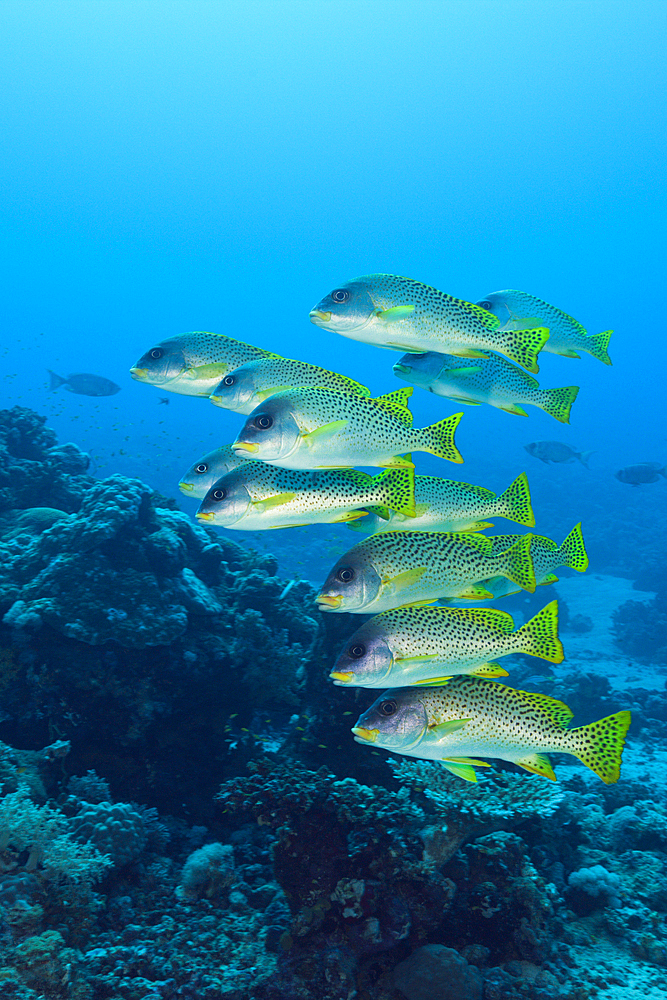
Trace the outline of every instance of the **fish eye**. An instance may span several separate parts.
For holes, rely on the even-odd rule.
[[[490,310],[492,309],[493,303],[488,300],[484,300],[478,303],[478,305],[482,308],[486,310]]]
[[[264,430],[271,428],[273,425],[273,418],[267,414],[261,414],[255,417],[253,422],[255,427],[259,429]]]
[[[199,463],[195,468],[195,472],[202,474],[208,471],[208,467],[207,463]]]
[[[223,500],[227,494],[226,490],[222,488],[218,488],[212,492],[211,496],[213,500],[219,501]]]
[[[380,704],[379,709],[380,713],[385,717],[389,717],[395,714],[397,710],[397,702],[392,699],[384,701]]]
[[[236,380],[234,376],[230,375],[228,375],[221,381],[223,381],[223,385],[227,386],[231,386],[234,385]]]
[[[331,294],[331,298],[335,303],[340,304],[344,303],[350,299],[350,293],[345,289],[335,289]]]
[[[157,360],[163,357],[164,351],[160,348],[155,348],[150,351],[150,357],[155,360]]]
[[[366,649],[365,645],[361,644],[356,644],[349,648],[348,652],[350,657],[354,659],[359,659],[363,657],[366,653]]]
[[[354,570],[350,567],[343,567],[339,569],[336,575],[337,580],[342,583],[346,583],[351,582],[354,578],[355,574]]]

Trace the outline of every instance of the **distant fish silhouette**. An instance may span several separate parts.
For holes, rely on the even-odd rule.
[[[589,451],[581,452],[577,451],[566,444],[558,441],[539,441],[524,445],[525,450],[532,456],[548,464],[549,462],[560,463],[570,462],[577,459],[588,469],[588,461],[593,452]]]
[[[640,463],[620,469],[614,474],[617,479],[622,482],[634,486],[657,482],[660,477],[667,478],[667,468],[659,463],[655,462],[647,462],[645,463]]]
[[[167,397],[160,397],[158,400],[158,405],[162,404],[167,405],[169,405],[170,401],[171,400]]]
[[[49,390],[53,391],[64,385],[67,390],[73,393],[96,397],[113,395],[119,391],[121,387],[107,378],[87,373],[73,374],[63,378],[47,368],[50,378]]]

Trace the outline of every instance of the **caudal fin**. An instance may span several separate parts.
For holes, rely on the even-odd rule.
[[[591,456],[594,452],[593,450],[577,453],[576,452],[576,456],[579,460],[584,466],[586,468],[590,470],[590,467],[588,463]]]
[[[529,534],[521,536],[508,550],[490,558],[497,561],[498,573],[532,594],[536,586],[536,581],[530,549],[533,536]]]
[[[535,519],[531,504],[531,499],[527,477],[525,473],[521,473],[496,500],[494,507],[493,514],[497,516],[501,516],[527,527],[534,527]]]
[[[613,365],[607,350],[613,330],[608,330],[586,338],[585,346],[580,348],[588,353],[595,358],[608,365]]]
[[[607,784],[616,782],[619,778],[622,753],[626,734],[631,721],[631,711],[623,710],[588,725],[569,730],[566,735],[567,739],[564,749],[578,759],[595,773]]]
[[[562,566],[566,566],[580,572],[584,572],[587,568],[589,564],[589,559],[584,544],[581,528],[581,523],[578,523],[568,535],[558,549],[558,554],[559,561],[557,565]]]
[[[374,477],[374,483],[377,488],[377,496],[380,504],[392,510],[410,517],[415,517],[414,468],[391,468]],[[379,513],[376,505],[368,508],[371,512]]]
[[[558,606],[555,599],[543,608],[517,631],[516,637],[521,643],[519,650],[525,654],[545,659],[553,663],[561,663],[564,658],[564,652],[562,644],[558,636]]]
[[[541,390],[535,395],[540,398],[535,402],[542,410],[562,423],[569,423],[570,411],[579,391],[579,386],[571,386],[569,387],[558,388],[547,390]]]
[[[455,432],[463,413],[458,413],[422,429],[424,444],[420,449],[449,461],[462,464],[463,460],[455,444]]]
[[[67,380],[58,375],[51,370],[47,369],[47,371],[50,377],[49,390],[52,391],[58,388],[62,385],[66,383]]]
[[[499,340],[498,351],[505,354],[510,360],[514,361],[529,371],[535,374],[539,371],[537,356],[549,337],[549,329],[544,327],[538,327],[533,329],[521,330],[503,331],[502,334],[496,331]]]

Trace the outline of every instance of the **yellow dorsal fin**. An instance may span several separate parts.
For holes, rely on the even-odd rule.
[[[407,404],[410,397],[413,391],[413,387],[409,386],[375,398],[371,401],[408,427],[412,426],[413,418]]]
[[[573,713],[567,704],[551,696],[536,692],[517,691],[516,693],[524,703],[529,703],[536,708],[543,714],[557,727],[562,730],[568,729]]]

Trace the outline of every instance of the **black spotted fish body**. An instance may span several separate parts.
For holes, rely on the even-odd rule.
[[[135,380],[158,386],[162,389],[180,394],[208,397],[226,373],[249,361],[262,357],[270,356],[271,352],[239,341],[225,335],[204,331],[191,331],[161,341],[144,353],[130,372]]]
[[[398,512],[392,512],[386,521],[374,514],[349,526],[356,530],[376,532],[393,531],[479,531],[493,525],[484,518],[502,517],[531,528],[535,523],[526,473],[521,473],[503,493],[497,495],[490,490],[470,484],[433,476],[415,476],[415,518]]]
[[[415,757],[442,761],[445,766],[467,780],[475,780],[475,765],[489,766],[481,758],[488,757],[513,762],[530,772],[557,780],[546,753],[559,752],[573,755],[592,770],[607,784],[618,780],[625,735],[630,723],[630,712],[623,711],[580,728],[569,729],[573,713],[565,703],[544,694],[520,691],[487,679],[461,676],[453,678],[440,687],[395,688],[385,692],[360,718],[353,730],[356,740]]]
[[[429,604],[440,598],[463,597],[479,600],[490,598],[490,592],[477,586],[478,581],[495,575],[506,576],[522,588],[533,592],[535,581],[530,553],[531,535],[522,536],[505,552],[493,554],[490,538],[474,533],[421,532],[388,532],[373,535],[359,543],[341,557],[331,571],[316,599],[323,610],[369,614],[412,604]],[[487,573],[493,565],[496,572]]]
[[[546,585],[557,582],[558,578],[554,571],[563,566],[585,573],[589,562],[579,522],[566,537],[560,545],[547,537],[533,534],[531,548],[537,586]],[[519,588],[503,577],[492,580],[486,580],[483,585],[497,598],[519,592]],[[504,535],[491,536],[492,551],[497,552],[504,550],[522,536],[508,534]]]
[[[395,374],[406,381],[457,403],[472,405],[488,404],[511,414],[528,416],[522,405],[529,405],[539,408],[562,423],[569,423],[570,410],[579,390],[577,385],[551,389],[541,389],[535,378],[500,355],[489,351],[487,359],[475,359],[465,363],[457,355],[428,353],[418,355],[405,354],[394,367]]]
[[[462,414],[456,414],[421,429],[412,428],[412,416],[406,404],[413,389],[404,389],[373,399],[333,389],[313,387],[282,391],[269,397],[251,413],[233,446],[236,452],[246,458],[254,458],[289,469],[353,468],[357,466],[414,467],[410,458],[401,457],[414,451],[424,451],[457,463],[463,461],[454,441],[454,433]]]
[[[442,683],[443,678],[459,674],[467,674],[489,678],[508,675],[494,659],[518,653],[539,657],[555,663],[562,662],[564,655],[558,632],[557,601],[552,601],[515,632],[511,615],[497,609],[412,607],[403,607],[379,614],[356,630],[339,656],[330,675],[335,684],[370,688]]]
[[[222,477],[209,490],[196,515],[200,521],[217,526],[241,530],[261,530],[300,526],[317,523],[340,523],[367,516],[364,506],[372,505],[387,517],[392,506],[407,513],[414,510],[414,476],[411,469],[405,468],[387,470],[375,476],[356,470],[305,471],[285,469],[257,461],[246,461],[243,466]]]
[[[537,356],[549,336],[549,330],[541,325],[535,329],[516,331],[500,331],[500,321],[491,313],[472,303],[458,299],[416,280],[389,274],[370,274],[346,282],[319,302],[310,314],[311,321],[317,325],[348,337],[389,349],[416,352],[434,351],[466,357],[483,357],[488,350],[503,354],[532,372],[538,372]]]
[[[513,289],[507,289],[490,293],[477,303],[498,318],[501,331],[518,330],[544,325],[549,328],[550,337],[542,349],[548,352],[559,354],[566,357],[579,358],[578,350],[587,353],[606,364],[611,365],[607,349],[613,331],[609,330],[590,336],[584,326],[568,314],[533,295]]]
[[[275,356],[266,356],[247,363],[228,373],[213,390],[210,399],[213,404],[239,413],[248,414],[270,396],[278,392],[294,388],[323,387],[370,398],[370,390],[358,382],[344,375],[302,361]]]

